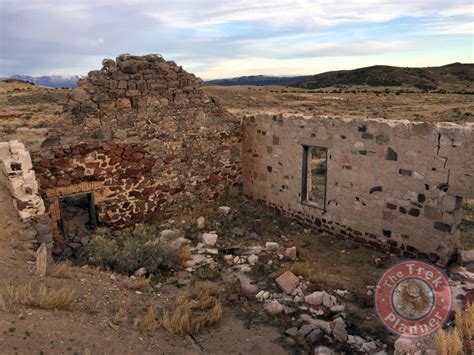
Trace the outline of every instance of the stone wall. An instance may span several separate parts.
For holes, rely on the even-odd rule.
[[[32,164],[29,152],[25,149],[24,144],[18,141],[11,141],[9,142],[0,142],[0,184],[6,187],[11,202],[8,204],[8,197],[4,202],[0,197],[0,202],[1,208],[14,208],[16,211],[20,220],[20,224],[16,231],[16,236],[30,252],[28,255],[31,261],[35,259],[35,251],[43,242],[50,251],[52,247],[52,235],[45,212],[45,207],[42,199],[39,193],[38,184]]]
[[[134,56],[122,55],[115,60],[105,59],[101,70],[91,72],[73,88],[66,105],[64,118],[49,132],[41,153],[35,155],[34,164],[40,183],[40,190],[45,201],[53,228],[59,233],[56,226],[59,215],[58,197],[79,192],[89,192],[93,194],[100,223],[111,226],[121,227],[141,221],[154,214],[176,212],[198,200],[208,200],[227,194],[233,185],[239,185],[241,177],[240,148],[240,122],[221,107],[217,100],[206,95],[201,89],[202,81],[172,62],[166,61],[159,55]]]
[[[474,197],[474,125],[434,124],[417,122],[355,119],[262,114],[245,118],[243,124],[243,165],[244,193],[304,222],[316,227],[319,231],[327,233],[341,239],[353,239],[365,245],[388,250],[406,257],[428,258],[445,264],[457,248],[459,237],[458,226],[461,220],[461,199]],[[326,147],[328,151],[326,209],[322,210],[302,203],[303,145]]]
[[[0,142],[0,166],[4,182],[11,194],[13,204],[18,212],[20,219],[25,220],[44,214],[45,210],[44,204],[38,190],[38,185],[29,152],[25,149],[24,144],[18,141]]]

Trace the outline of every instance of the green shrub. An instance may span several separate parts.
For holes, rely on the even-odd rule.
[[[139,226],[126,229],[112,234],[94,237],[86,248],[89,262],[91,264],[109,268],[117,272],[131,274],[141,267],[145,267],[149,273],[156,273],[160,271],[174,268],[178,266],[178,262],[177,251],[156,241],[160,231],[154,226]]]

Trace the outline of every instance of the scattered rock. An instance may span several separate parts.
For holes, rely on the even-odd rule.
[[[348,335],[346,328],[346,326],[344,320],[340,317],[335,319],[332,323],[333,330],[332,328],[332,330],[334,338],[338,341],[344,343],[347,341]]]
[[[265,249],[268,251],[273,251],[278,249],[279,245],[277,242],[266,242],[265,245]]]
[[[221,206],[218,208],[218,212],[222,214],[223,215],[228,215],[230,212],[231,208],[227,206]]]
[[[201,216],[198,219],[197,217],[196,223],[196,227],[199,229],[203,229],[205,226],[205,218]]]
[[[269,313],[273,315],[279,314],[283,312],[284,306],[281,304],[276,300],[271,300],[273,301],[266,302],[264,306],[264,309]]]
[[[137,269],[134,274],[135,277],[139,277],[144,276],[147,272],[146,268],[144,267],[140,267],[142,268]]]
[[[285,330],[285,334],[290,335],[288,336],[295,337],[298,333],[298,329],[297,327],[293,327]]]
[[[345,310],[345,305],[343,304],[339,305],[337,305],[330,307],[330,312],[334,313],[338,313],[346,311]]]
[[[203,233],[202,238],[202,243],[205,245],[209,246],[213,246],[216,244],[218,237],[218,235],[213,233]]]
[[[297,257],[297,249],[294,245],[293,247],[289,248],[286,249],[284,253],[285,258],[292,260],[295,260]]]
[[[263,223],[261,219],[257,219],[254,221],[253,230],[257,235],[262,236],[263,234]]]
[[[248,294],[254,294],[258,292],[258,288],[254,281],[250,277],[246,275],[241,272],[234,272],[225,272],[221,273],[221,276],[224,281],[229,283],[236,284],[237,283],[241,293]]]
[[[258,262],[259,258],[257,255],[252,254],[252,255],[249,256],[248,259],[249,264],[254,265]]]
[[[47,248],[45,243],[43,243],[38,249],[36,253],[36,274],[41,277],[42,277],[46,276],[47,268],[47,262],[48,253]]]
[[[319,346],[314,349],[314,355],[334,355],[335,353],[333,350],[325,346]]]
[[[329,293],[323,292],[323,302],[322,302],[325,307],[330,308],[336,305],[337,301],[336,297],[328,294]]]
[[[394,346],[395,350],[395,354],[405,354],[409,353],[413,354],[414,353],[418,350],[417,347],[417,341],[418,340],[405,337],[400,337],[395,341]]]
[[[309,295],[305,296],[305,302],[311,305],[321,305],[323,302],[323,297],[325,293],[326,292],[317,291],[315,292],[314,292]]]
[[[184,232],[178,229],[164,229],[160,234],[158,238],[150,242],[152,245],[163,244],[175,250],[179,249],[185,244],[189,243],[188,239],[184,238]]]
[[[459,264],[464,266],[470,264],[474,263],[474,249],[470,250],[461,250],[459,253]]]
[[[310,333],[306,335],[306,339],[309,344],[312,345],[319,343],[323,338],[324,336],[324,332],[319,329],[313,329]]]
[[[299,283],[299,278],[296,276],[290,271],[287,271],[278,277],[275,281],[280,289],[285,293],[287,294],[291,294],[297,287]]]
[[[303,324],[298,331],[298,333],[304,336],[308,335],[309,333],[315,329],[314,325],[310,324]]]

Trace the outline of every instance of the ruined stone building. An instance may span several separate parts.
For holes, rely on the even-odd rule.
[[[337,117],[309,117],[266,114],[237,118],[228,113],[217,101],[203,93],[201,80],[158,55],[137,56],[121,55],[116,60],[104,59],[102,69],[90,72],[71,92],[62,120],[50,131],[41,151],[33,155],[33,167],[38,184],[18,195],[16,206],[19,210],[36,208],[39,214],[45,209],[55,236],[60,241],[65,228],[61,203],[66,199],[85,195],[89,210],[89,223],[120,228],[163,213],[175,213],[197,201],[205,201],[224,196],[242,183],[245,194],[336,238],[351,239],[371,247],[380,248],[409,257],[422,257],[445,264],[458,247],[462,199],[474,197],[474,125],[438,124],[402,121],[352,119]],[[21,167],[9,164],[16,159],[29,160],[16,144],[3,147],[3,159],[11,166],[3,169],[6,176],[17,168],[31,182],[33,169],[26,162]],[[40,193],[45,206],[36,198]]]
[[[450,123],[436,124],[422,122],[394,121],[379,119],[362,120],[337,117],[304,117],[300,116],[263,114],[246,118],[243,124],[243,141],[244,193],[264,202],[288,215],[314,226],[318,230],[341,239],[351,239],[366,245],[387,250],[408,257],[419,257],[445,263],[456,250],[459,242],[459,226],[462,216],[461,206],[463,198],[474,198],[474,124],[459,125]]]
[[[101,70],[93,71],[73,89],[66,106],[67,119],[64,124],[52,130],[43,145],[44,150],[34,161],[34,168],[38,177],[41,191],[55,232],[59,235],[62,227],[61,223],[60,198],[75,194],[88,194],[94,221],[107,226],[121,227],[145,220],[153,214],[180,209],[198,199],[209,200],[228,192],[229,187],[237,183],[241,174],[240,153],[240,124],[212,98],[203,93],[201,89],[202,81],[172,62],[165,61],[160,55],[135,56],[121,55],[115,60],[105,59]]]

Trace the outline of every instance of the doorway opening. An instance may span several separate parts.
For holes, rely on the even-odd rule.
[[[82,259],[84,248],[88,244],[93,232],[97,227],[98,221],[92,192],[88,192],[64,196],[59,198],[60,215],[61,217],[58,222],[58,226],[61,231],[64,238],[64,244],[61,253],[63,257],[69,258],[74,257],[77,259]]]

